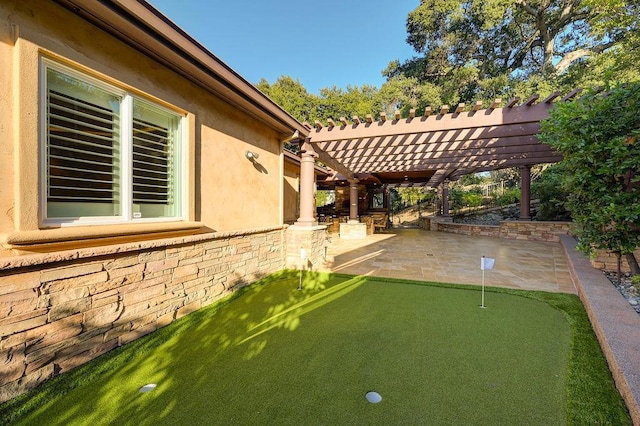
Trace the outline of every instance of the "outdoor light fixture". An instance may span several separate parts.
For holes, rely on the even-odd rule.
[[[253,162],[257,160],[259,158],[259,154],[248,150],[245,153],[245,157],[249,160]]]

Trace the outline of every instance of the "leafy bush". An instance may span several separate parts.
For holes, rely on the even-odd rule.
[[[540,206],[535,219],[544,221],[549,220],[570,220],[571,216],[565,206],[567,194],[563,186],[563,178],[564,168],[562,162],[551,166],[544,170],[537,181],[531,184],[532,197],[540,199]]]
[[[473,207],[477,207],[481,205],[482,205],[483,198],[480,194],[473,192],[467,192],[463,194],[463,201],[466,206]]]
[[[456,210],[462,208],[464,205],[464,196],[465,192],[457,187],[454,187],[449,189],[449,206],[451,210]]]
[[[499,206],[504,206],[515,203],[519,202],[521,195],[520,189],[516,188],[512,188],[508,189],[505,189],[503,194],[497,197],[496,201]]]
[[[633,277],[632,275],[631,281],[632,285],[637,289],[640,290],[640,275],[634,275]]]

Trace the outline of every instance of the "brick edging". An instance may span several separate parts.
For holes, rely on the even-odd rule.
[[[626,404],[632,418],[634,425],[640,425],[640,317],[609,281],[600,270],[595,269],[591,264],[589,258],[576,250],[577,242],[573,237],[566,235],[560,237],[560,241],[563,247],[571,275],[578,292],[608,363],[616,385]]]

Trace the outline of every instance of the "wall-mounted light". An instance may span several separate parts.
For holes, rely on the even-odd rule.
[[[247,150],[245,153],[245,157],[249,160],[253,162],[257,160],[259,158],[259,154],[258,153]]]

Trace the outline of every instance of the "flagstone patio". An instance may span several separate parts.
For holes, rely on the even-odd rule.
[[[496,259],[494,269],[485,272],[485,285],[576,294],[561,244],[557,243],[514,240],[489,237],[479,237],[428,231],[420,229],[394,229],[388,233],[368,235],[364,240],[340,239],[338,235],[331,233],[327,251],[327,260],[320,270],[359,275],[367,275],[418,280],[480,285],[482,281],[480,262],[482,256]]]

